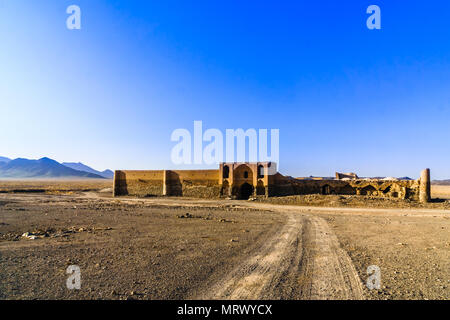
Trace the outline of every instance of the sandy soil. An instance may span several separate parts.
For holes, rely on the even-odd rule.
[[[324,217],[338,238],[342,247],[350,256],[362,280],[369,278],[367,271],[368,265],[378,265],[381,270],[381,290],[366,290],[370,299],[450,299],[450,212],[425,212],[417,210],[382,210],[378,212],[348,212],[323,213],[318,214]]]
[[[0,180],[0,193],[34,193],[57,194],[74,194],[75,192],[102,191],[112,192],[112,180],[106,179],[88,179],[90,180],[83,179],[75,180],[77,179],[67,180],[35,180],[32,179],[28,180]]]
[[[450,200],[450,186],[448,185],[432,185],[431,187],[432,197],[435,198],[439,198],[443,199]]]
[[[450,210],[428,208],[388,209],[284,205],[246,201],[202,200],[181,198],[113,199],[108,189],[98,192],[103,186],[83,191],[67,191],[63,193],[0,193],[0,299],[7,299],[245,299],[450,299]],[[67,290],[66,285],[66,269],[68,265],[77,265],[81,267],[82,290]],[[381,268],[381,289],[369,290],[365,285],[368,276],[366,268],[375,264]],[[21,236],[29,231],[38,238],[31,240]]]

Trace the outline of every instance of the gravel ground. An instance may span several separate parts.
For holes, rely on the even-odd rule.
[[[280,215],[270,212],[250,209],[237,211],[230,207],[222,209],[167,207],[134,203],[115,202],[110,200],[80,199],[72,196],[24,195],[0,195],[0,299],[181,299],[196,292],[209,281],[213,281],[231,268],[234,261],[242,260],[249,251],[277,230],[277,225],[284,220]],[[81,268],[82,290],[67,290],[66,285],[66,268],[70,265],[77,265]],[[20,235],[27,232],[37,235],[37,239],[31,240]]]
[[[334,196],[319,196],[313,206],[284,205],[255,201],[234,201],[176,198],[153,198],[149,199],[111,198],[109,190],[99,192],[90,190],[46,193],[0,193],[0,299],[188,299],[192,298],[295,299],[450,299],[450,211],[431,207],[423,208],[353,208],[341,206],[320,207],[317,202],[328,204],[335,201]],[[79,265],[81,272],[82,290],[68,290],[66,268],[70,265]],[[366,289],[367,267],[375,264],[381,269],[381,289]]]

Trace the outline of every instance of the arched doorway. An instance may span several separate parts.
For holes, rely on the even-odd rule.
[[[233,177],[233,183],[234,187],[231,193],[238,199],[248,199],[253,193],[254,188],[253,185],[253,179],[254,173],[251,167],[245,164],[241,164],[232,171]]]
[[[367,186],[362,189],[361,190],[360,194],[362,195],[366,195],[371,196],[369,195],[374,195],[377,191],[375,187],[371,185],[369,185]]]
[[[252,184],[253,180],[253,176],[254,174],[252,170],[248,165],[242,164],[233,170],[233,180],[237,185],[241,185],[241,184],[246,182],[247,183]]]
[[[261,165],[259,165],[257,169],[257,174],[258,178],[264,178],[264,167]]]
[[[325,185],[323,186],[322,186],[321,190],[321,194],[324,195],[330,195],[331,193],[331,187],[329,185]]]
[[[239,194],[238,198],[242,200],[248,200],[253,193],[253,186],[248,183],[243,183],[239,189]]]
[[[226,164],[223,168],[223,179],[228,179],[229,177],[229,168]]]

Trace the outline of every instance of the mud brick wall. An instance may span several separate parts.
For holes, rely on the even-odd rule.
[[[157,196],[181,196],[203,198],[212,198],[219,197],[220,192],[219,179],[219,170],[149,170],[143,171],[119,170],[115,172],[113,189],[114,191],[114,196],[127,195],[142,197]]]
[[[350,180],[315,179],[305,180],[284,176],[278,173],[268,178],[267,192],[269,196],[280,196],[314,194],[320,194],[365,195],[379,197],[406,199],[425,202],[430,201],[430,176],[429,169],[423,171],[421,179],[415,180],[354,179]],[[217,198],[221,196],[220,170],[162,170],[140,171],[120,171],[115,171],[114,184],[114,196],[129,195],[141,197],[156,196],[180,196],[200,198]]]
[[[334,180],[305,180],[289,179],[284,177],[277,179],[275,184],[271,189],[270,196],[304,195],[309,194],[356,194],[356,189],[348,185],[350,184],[345,182]]]
[[[356,189],[356,194],[361,195],[365,195],[394,198],[407,199],[418,201],[419,199],[420,184],[421,184],[420,180],[393,180],[389,181],[383,180],[369,179],[371,180],[353,180],[349,182],[350,186]]]
[[[280,175],[275,177],[274,185],[271,188],[270,196],[304,195],[307,194],[318,194],[365,195],[380,197],[407,199],[418,201],[420,192],[421,180],[391,180],[369,179],[339,180],[300,180]]]
[[[129,195],[142,197],[155,196],[159,196],[163,195],[164,174],[165,170],[160,170],[142,171],[138,170],[134,171],[130,170],[123,171],[117,170],[115,172],[113,184],[114,196],[125,195]]]
[[[166,183],[167,191],[167,195],[176,196],[181,196],[203,198],[214,198],[219,197],[220,193],[219,178],[219,170],[172,170],[167,172],[167,179]]]

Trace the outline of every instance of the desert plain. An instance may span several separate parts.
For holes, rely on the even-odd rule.
[[[0,299],[330,299],[450,299],[450,186],[432,186],[433,203],[424,204],[402,200],[383,199],[360,196],[313,195],[275,198],[255,201],[161,197],[143,198],[123,197],[113,198],[111,180],[81,180],[77,181],[0,181]],[[70,264],[79,266],[81,274],[81,289],[67,289],[67,268]],[[368,289],[368,266],[378,266],[380,271],[380,287]]]

